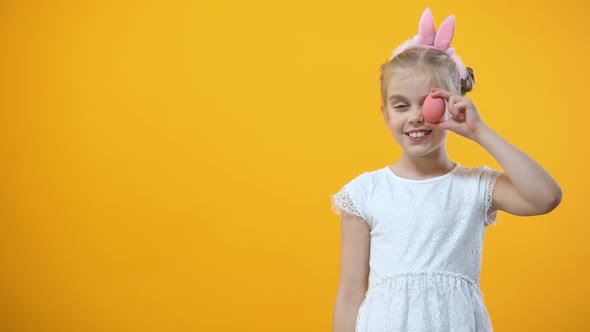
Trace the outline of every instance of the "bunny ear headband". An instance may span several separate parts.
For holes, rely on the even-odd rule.
[[[436,48],[445,52],[456,64],[461,79],[465,79],[467,76],[467,70],[460,57],[455,54],[454,46],[450,46],[450,44],[454,35],[455,25],[455,16],[451,15],[445,19],[443,23],[440,25],[438,33],[435,29],[434,19],[431,11],[429,7],[427,7],[421,17],[419,24],[419,34],[414,36],[413,39],[408,40],[399,46],[394,50],[390,60],[403,51],[409,48],[414,47]]]

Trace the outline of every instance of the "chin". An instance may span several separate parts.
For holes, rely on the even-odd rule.
[[[441,148],[444,144],[444,141],[440,141],[436,143],[438,144],[432,144],[432,142],[426,143],[428,144],[410,146],[406,145],[403,146],[403,149],[408,153],[415,156],[425,156],[435,152]]]
[[[422,157],[427,156],[435,151],[437,149],[422,150],[421,148],[420,150],[414,149],[406,149],[405,152],[410,155],[418,157]]]

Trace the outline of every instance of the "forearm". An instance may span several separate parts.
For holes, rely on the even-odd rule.
[[[545,206],[561,199],[562,192],[560,186],[550,174],[537,162],[525,153],[510,143],[490,128],[485,125],[475,136],[474,140],[496,159],[503,168],[505,173],[509,178],[516,189],[525,200],[535,206]]]
[[[333,328],[333,332],[354,332],[356,327],[356,322],[360,306],[361,306],[364,297],[347,298],[343,297],[339,292],[336,301],[334,313]]]

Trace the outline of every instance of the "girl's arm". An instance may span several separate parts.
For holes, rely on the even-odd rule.
[[[504,174],[498,177],[493,191],[492,210],[502,210],[515,215],[536,215],[548,213],[554,209],[560,204],[562,197],[562,191],[560,186],[550,174],[537,162],[496,133],[485,124],[471,99],[451,94],[450,92],[433,87],[431,95],[435,97],[442,97],[448,100],[449,110],[452,115],[450,119],[435,124],[427,123],[435,128],[451,130],[460,135],[470,139],[478,143],[495,158],[504,169]]]
[[[365,220],[352,214],[342,211],[341,223],[342,231],[342,250],[340,282],[334,310],[333,327],[333,332],[354,332],[360,307],[364,299],[368,288],[370,241],[370,228]]]
[[[481,126],[473,136],[473,140],[479,144],[497,160],[504,170],[504,174],[499,176],[494,186],[492,204],[492,210],[502,210],[515,215],[523,216],[545,214],[550,212],[560,204],[562,197],[562,191],[559,185],[555,180],[542,166],[529,156],[503,138],[487,126]]]

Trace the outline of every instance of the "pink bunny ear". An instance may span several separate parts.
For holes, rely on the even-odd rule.
[[[419,25],[419,44],[424,45],[433,45],[435,40],[436,33],[434,19],[431,11],[428,6],[423,13],[420,20]]]
[[[434,20],[431,10],[427,6],[421,17],[419,24],[419,34],[399,45],[392,53],[390,60],[391,60],[398,54],[411,47],[420,47],[433,48],[433,47],[446,52],[455,63],[459,74],[462,79],[466,79],[468,72],[460,57],[455,52],[455,48],[450,45],[454,35],[455,25],[455,16],[453,15],[446,18],[439,28],[438,32],[435,31]]]
[[[453,15],[448,16],[439,28],[439,30],[435,37],[434,44],[435,47],[441,50],[446,50],[449,46],[452,40],[454,35],[455,23],[455,16]]]

